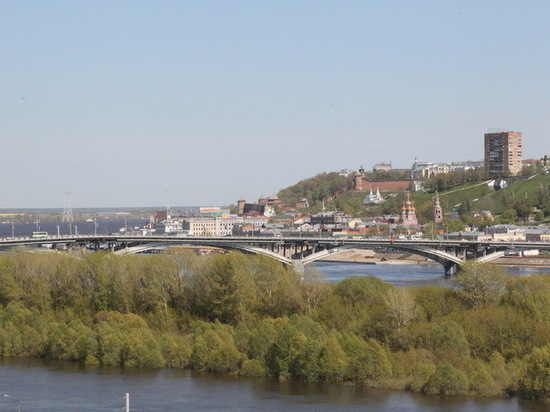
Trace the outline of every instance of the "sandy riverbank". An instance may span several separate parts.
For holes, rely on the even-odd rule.
[[[405,253],[379,253],[369,250],[356,249],[344,251],[340,253],[332,255],[321,260],[327,261],[348,262],[372,264],[439,264],[435,262],[417,255]],[[544,257],[504,257],[495,260],[492,262],[500,265],[511,266],[542,267],[548,267],[550,273],[550,258]]]

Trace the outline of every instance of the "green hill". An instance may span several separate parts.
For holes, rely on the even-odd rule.
[[[511,179],[508,187],[495,191],[490,189],[487,184],[488,180],[465,184],[439,193],[441,205],[447,217],[455,207],[462,212],[488,210],[495,216],[505,215],[507,220],[514,220],[514,214],[521,215],[522,211],[531,211],[532,206],[543,211],[546,218],[550,215],[550,175],[533,175],[527,178],[522,177]],[[392,193],[382,194],[390,197],[384,203],[364,209],[363,200],[368,191],[351,191],[352,176],[343,177],[335,173],[325,173],[302,181],[279,192],[279,196],[283,201],[291,203],[303,198],[307,198],[311,206],[306,212],[320,212],[324,200],[326,210],[338,210],[357,217],[379,216],[386,214],[399,214],[404,194]],[[420,191],[411,194],[421,221],[431,221],[432,205],[432,200],[435,194],[429,191]]]

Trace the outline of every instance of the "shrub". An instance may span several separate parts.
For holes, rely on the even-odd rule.
[[[446,361],[443,361],[438,364],[434,373],[430,377],[423,390],[424,393],[429,394],[435,394],[448,396],[455,395],[464,395],[468,393],[469,382],[465,375]]]
[[[255,359],[246,359],[243,363],[239,371],[239,375],[243,376],[256,377],[264,377],[267,375],[267,371],[264,365],[259,361]]]
[[[550,345],[547,345],[541,348],[535,348],[530,355],[527,356],[525,360],[525,369],[523,374],[519,381],[519,394],[524,398],[549,402],[550,400]]]

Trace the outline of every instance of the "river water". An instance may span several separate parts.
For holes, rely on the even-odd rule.
[[[66,222],[49,222],[27,223],[0,223],[0,238],[13,236],[16,237],[29,237],[33,231],[45,231],[53,235],[64,235],[75,234],[90,235],[92,234],[105,235],[119,232],[123,228],[127,228],[132,229],[136,227],[140,228],[149,223],[149,219],[130,219],[126,220],[102,219],[104,220],[74,222],[70,225]]]
[[[433,263],[409,264],[394,263],[372,264],[366,263],[326,261],[318,261],[313,264],[312,268],[320,273],[323,278],[330,282],[338,282],[350,276],[375,276],[395,286],[421,286],[432,285],[452,287],[452,278],[444,276],[444,269],[442,265]],[[526,276],[537,273],[550,273],[550,267],[505,267],[506,271],[512,275],[521,276]]]
[[[284,382],[268,378],[245,378],[199,374],[186,370],[144,370],[82,366],[73,362],[47,361],[32,359],[0,358],[0,395],[10,395],[0,397],[0,411],[122,411],[125,407],[124,394],[130,393],[130,411],[258,411],[278,411],[285,410],[308,411],[370,411],[393,412],[417,410],[463,412],[477,411],[490,412],[515,412],[524,411],[541,412],[547,410],[546,406],[538,403],[509,399],[428,396],[397,391],[384,391],[354,386]]]

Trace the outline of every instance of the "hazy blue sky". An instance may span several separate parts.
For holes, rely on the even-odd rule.
[[[250,202],[319,173],[363,166],[369,170],[375,162],[391,161],[395,168],[409,168],[414,160],[439,162],[483,159],[483,133],[496,128],[523,132],[525,159],[550,154],[550,3],[546,0],[410,1],[262,1],[199,0],[151,1],[38,1],[0,0],[0,141],[2,153],[0,207],[64,207],[66,192],[71,192],[72,207],[183,205],[218,205],[234,203],[242,196]]]

